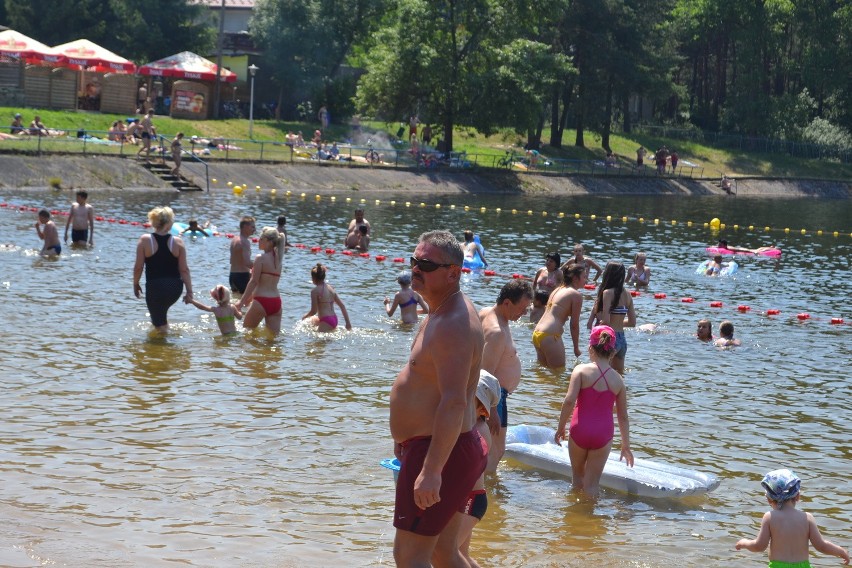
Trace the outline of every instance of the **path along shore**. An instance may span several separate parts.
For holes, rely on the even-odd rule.
[[[307,162],[287,163],[209,162],[211,191],[232,191],[226,182],[282,191],[287,190],[320,194],[397,194],[404,192],[423,195],[490,193],[494,194],[574,196],[581,195],[637,195],[726,196],[718,180],[647,176],[639,177],[624,175],[552,175],[480,170],[413,170]],[[46,155],[38,156],[16,155],[0,155],[0,189],[45,189],[58,180],[61,188],[144,190],[173,190],[169,184],[147,170],[140,161],[130,157]],[[845,199],[852,198],[852,181],[742,177],[736,181],[736,197],[798,198],[805,197]],[[204,165],[185,160],[181,171],[186,178],[203,188],[207,185]]]

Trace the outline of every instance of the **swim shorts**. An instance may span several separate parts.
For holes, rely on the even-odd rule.
[[[73,243],[82,242],[88,242],[88,229],[79,230],[77,229],[71,229],[71,239]]]
[[[770,560],[768,564],[769,568],[810,568],[810,564],[809,561],[797,562],[789,562],[774,560]]]
[[[510,393],[505,389],[501,387],[501,397],[497,405],[497,413],[500,420],[500,424],[502,428],[507,428],[508,424],[508,420],[507,399]]]
[[[436,536],[445,528],[455,513],[463,513],[471,490],[485,469],[488,453],[487,444],[477,431],[473,429],[460,435],[442,471],[442,481],[440,491],[440,501],[424,510],[419,508],[414,501],[414,484],[421,471],[431,440],[431,436],[416,437],[402,443],[401,467],[396,487],[394,522],[394,528],[425,536]]]
[[[615,352],[614,356],[622,359],[625,357],[627,350],[627,344],[625,334],[622,330],[616,333],[616,339]]]
[[[61,245],[58,244],[50,247],[46,247],[45,251],[48,252],[53,250],[54,254],[59,255],[61,254]]]
[[[229,283],[232,291],[235,292],[244,293],[247,286],[250,280],[251,272],[231,272],[229,275]]]
[[[487,510],[488,500],[487,495],[484,489],[471,491],[465,504],[463,513],[481,520]]]

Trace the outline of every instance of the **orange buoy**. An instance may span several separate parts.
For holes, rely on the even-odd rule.
[[[464,273],[470,273],[471,271],[471,269],[467,267],[462,267],[461,271]]]
[[[109,218],[108,217],[107,222],[111,223],[115,223],[116,221],[117,220],[113,218]]]
[[[259,237],[254,237],[251,239],[252,243],[258,243],[259,241]]]
[[[681,302],[686,303],[694,303],[694,299],[691,297],[686,297],[681,299]]]
[[[630,290],[630,292],[629,292],[632,297],[637,297],[641,295],[641,293],[637,290]]]
[[[746,312],[750,310],[751,308],[750,306],[746,305],[738,305],[737,308],[738,311],[742,312]]]
[[[767,309],[766,314],[769,315],[778,315],[780,314],[780,310],[778,309]]]
[[[657,292],[659,293],[654,293],[654,298],[657,299],[664,299],[667,297],[665,293]]]
[[[808,319],[810,318],[810,314],[806,313],[800,313],[796,315],[798,319],[803,321]]]
[[[128,221],[123,219],[118,221],[119,224],[128,224]]]
[[[512,273],[512,275],[511,275],[513,279],[518,279],[523,277],[518,273]]]
[[[584,289],[590,290],[594,290],[596,288],[596,284],[592,283],[588,283],[584,285]]]
[[[341,254],[348,256],[350,256],[353,254],[352,251],[346,250],[342,251],[341,250]]]
[[[326,248],[325,251],[326,254],[334,254],[335,252],[335,250],[331,248]]]
[[[386,260],[386,256],[382,255],[376,255],[375,258],[376,261],[382,261]]]
[[[137,226],[141,224],[137,221],[133,221],[129,223],[131,224],[129,225],[136,226]]]
[[[392,262],[397,263],[404,263],[405,261],[405,259],[400,257],[395,257]]]
[[[842,318],[838,317],[832,317],[830,321],[831,324],[835,324],[835,325],[844,323],[844,321]]]
[[[493,270],[484,270],[483,274],[487,276],[495,276],[496,274],[497,273]]]
[[[363,258],[369,258],[370,256],[370,254],[365,252],[364,253],[360,253],[359,256]]]
[[[234,237],[234,234],[232,233],[226,233],[226,238],[230,239]]]
[[[720,308],[723,307],[723,302],[719,301],[711,301],[710,303],[710,307]]]
[[[318,252],[322,250],[322,248],[318,246],[314,246],[309,249],[313,252]]]

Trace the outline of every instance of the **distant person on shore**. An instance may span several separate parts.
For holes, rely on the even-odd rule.
[[[705,342],[711,342],[715,339],[712,333],[712,323],[707,319],[700,319],[697,324],[697,329],[696,336],[700,341]]]
[[[676,150],[671,150],[669,158],[673,174],[676,173],[679,157]]]
[[[647,150],[641,145],[636,151],[637,158],[636,161],[638,167],[643,167],[644,163],[644,159],[647,154]]]
[[[326,105],[322,105],[318,111],[318,115],[319,121],[323,130],[327,129],[330,123],[330,113],[328,110]]]
[[[726,347],[741,346],[741,340],[734,338],[734,326],[732,322],[728,321],[724,321],[720,324],[719,331],[719,337],[714,341],[714,345],[718,347]]]
[[[242,319],[242,313],[230,302],[231,298],[229,290],[223,285],[218,285],[209,292],[216,303],[216,306],[208,306],[194,299],[189,302],[201,310],[213,313],[220,331],[223,336],[235,336],[237,333],[235,319]]]
[[[725,174],[722,175],[721,184],[720,182],[721,187],[726,193],[731,194],[732,192],[732,180]]]
[[[311,308],[302,318],[302,320],[309,319],[319,332],[332,332],[338,327],[338,319],[334,308],[335,304],[339,307],[344,318],[346,330],[351,330],[352,328],[346,308],[333,287],[325,282],[326,276],[326,269],[321,263],[317,263],[311,270],[311,277],[315,287],[311,290]]]
[[[34,224],[39,238],[45,242],[40,252],[41,256],[52,256],[61,254],[61,246],[56,225],[52,220],[50,212],[46,209],[41,209],[38,214],[38,221]]]
[[[423,144],[427,146],[431,144],[432,136],[432,128],[428,123],[424,125],[422,130],[421,137]]]
[[[40,115],[35,115],[35,116],[29,127],[29,134],[36,136],[48,136],[49,132],[48,128],[42,123]]]
[[[638,252],[634,258],[634,264],[627,269],[626,283],[638,286],[646,286],[650,283],[651,272],[650,268],[646,266],[646,254],[643,252]]]
[[[574,258],[567,262],[571,262],[575,264],[584,264],[587,269],[587,279],[596,283],[602,271],[600,265],[590,258],[585,256],[584,246],[577,242],[573,247]],[[589,278],[591,269],[595,269],[596,273],[593,278]]]
[[[137,113],[145,113],[145,104],[148,97],[148,91],[146,86],[144,83],[138,88],[137,95]]]
[[[253,264],[251,256],[251,242],[250,237],[256,232],[256,222],[254,217],[249,216],[245,216],[241,218],[239,225],[239,234],[231,238],[230,247],[230,264],[229,283],[232,291],[244,294],[251,277],[251,271]]]
[[[411,271],[403,271],[397,276],[397,281],[400,286],[400,290],[396,293],[392,303],[387,296],[384,300],[384,304],[388,317],[392,317],[397,307],[399,306],[402,322],[408,324],[416,323],[418,320],[418,313],[417,309],[418,305],[427,313],[429,308],[425,301],[418,293],[411,289]]]
[[[522,365],[510,329],[510,322],[516,321],[525,314],[533,298],[532,287],[529,282],[519,279],[512,279],[501,287],[495,305],[480,310],[479,315],[485,340],[482,357],[481,368],[496,377],[499,381],[501,394],[497,410],[489,419],[489,427],[491,431],[493,443],[489,446],[489,456],[486,471],[494,473],[505,451],[505,441],[508,424],[507,398],[519,385],[522,373]]]
[[[10,126],[10,133],[13,135],[20,135],[26,133],[22,120],[22,116],[20,113],[16,113]]]
[[[570,331],[575,358],[580,356],[579,339],[580,318],[583,298],[579,291],[586,283],[588,270],[584,264],[567,263],[562,266],[564,283],[550,294],[544,313],[533,331],[532,342],[536,350],[537,359],[540,364],[552,369],[564,369],[566,362],[566,350],[562,337],[565,325],[570,318]]]
[[[94,219],[94,214],[93,207],[87,203],[88,193],[83,190],[76,191],[76,202],[72,204],[66,224],[64,237],[64,241],[68,243],[68,232],[70,227],[72,244],[85,246],[87,244],[93,247]]]
[[[277,218],[277,228],[279,232],[283,235],[285,243],[285,247],[289,247],[293,245],[291,245],[288,240],[286,228],[286,216],[280,214]]]
[[[147,159],[150,159],[151,145],[152,141],[156,136],[156,129],[152,121],[153,111],[148,110],[139,123],[138,128],[142,142],[142,146],[137,153],[137,157],[140,157],[144,151]]]
[[[764,514],[758,534],[755,539],[740,539],[735,546],[736,550],[745,549],[752,552],[763,552],[768,546],[769,568],[802,568],[809,567],[809,544],[812,544],[817,551],[838,557],[848,566],[850,558],[848,551],[823,538],[812,514],[797,509],[796,505],[800,499],[800,488],[801,482],[797,475],[788,469],[781,469],[768,472],[761,482],[771,509]]]
[[[282,302],[278,288],[282,267],[282,259],[284,251],[284,238],[275,227],[265,227],[261,233],[258,242],[258,248],[262,251],[255,258],[251,271],[251,277],[243,295],[236,306],[239,311],[245,306],[250,304],[249,308],[244,317],[244,329],[255,329],[263,320],[269,331],[276,335],[280,332],[282,315]]]
[[[629,467],[633,467],[634,461],[629,438],[629,424],[626,389],[622,376],[609,364],[617,349],[615,331],[607,325],[593,327],[590,335],[588,351],[591,363],[577,365],[572,372],[567,393],[563,402],[554,440],[557,445],[567,438],[572,472],[572,489],[593,496],[597,495],[601,476],[610,454],[614,434],[613,405],[616,411],[621,441],[620,459],[624,459]],[[566,429],[570,418],[570,429]]]
[[[179,171],[180,169],[182,158],[182,145],[181,143],[184,136],[184,132],[178,132],[172,142],[170,148],[174,166],[170,173],[174,176],[180,177]]]

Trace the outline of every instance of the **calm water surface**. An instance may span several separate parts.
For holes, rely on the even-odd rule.
[[[36,256],[35,213],[0,208],[0,297],[4,322],[0,350],[0,473],[0,566],[392,566],[392,477],[377,464],[393,450],[387,427],[389,387],[405,360],[415,330],[386,318],[381,300],[396,291],[396,264],[292,249],[287,253],[281,287],[284,304],[284,332],[274,341],[259,334],[223,341],[210,314],[179,303],[170,312],[173,334],[151,339],[144,301],[133,298],[131,267],[140,227],[98,222],[93,250],[66,250],[57,262]],[[847,547],[852,539],[849,325],[829,325],[832,316],[852,320],[849,306],[852,208],[848,202],[653,198],[567,199],[461,196],[436,198],[402,195],[367,204],[367,217],[374,226],[374,254],[407,258],[422,231],[435,228],[478,231],[497,272],[532,275],[546,252],[580,240],[599,263],[645,251],[653,271],[652,290],[635,299],[639,322],[659,325],[657,334],[628,331],[627,377],[634,453],[719,475],[722,487],[707,497],[658,501],[606,492],[595,505],[576,502],[563,479],[505,461],[490,488],[489,511],[474,536],[473,553],[486,566],[763,566],[766,556],[733,551],[736,539],[755,534],[766,505],[758,485],[763,472],[789,466],[803,477],[803,507],[816,514],[824,536]],[[223,231],[236,231],[238,216],[253,213],[266,226],[281,212],[288,216],[291,242],[338,248],[354,205],[340,195],[335,202],[260,194],[182,195],[114,192],[91,195],[98,216],[142,221],[151,207],[168,202],[181,220],[209,219]],[[530,340],[531,326],[523,320],[512,327],[524,366],[524,381],[510,401],[510,421],[555,426],[568,377],[538,368]],[[784,250],[783,260],[745,259],[734,279],[706,279],[693,273],[715,235],[697,225],[714,217],[732,224],[793,228],[791,233],[726,229],[729,242],[749,246],[776,243]],[[310,269],[319,260],[329,265],[329,277],[349,309],[356,330],[319,337],[297,323],[309,307]],[[227,280],[227,239],[214,237],[187,241],[196,297],[206,302],[208,289]],[[743,347],[721,352],[692,338],[697,319],[734,320]],[[0,202],[67,210],[70,194],[5,191]],[[481,308],[492,303],[506,278],[465,275],[462,288]],[[846,237],[815,236],[815,229],[846,232]],[[835,565],[837,560],[819,555],[813,566]],[[766,308],[781,309],[781,316],[765,317]],[[735,310],[740,303],[753,307],[746,315]],[[810,312],[812,320],[799,322],[798,312]],[[666,292],[667,300],[653,300],[653,292]]]

